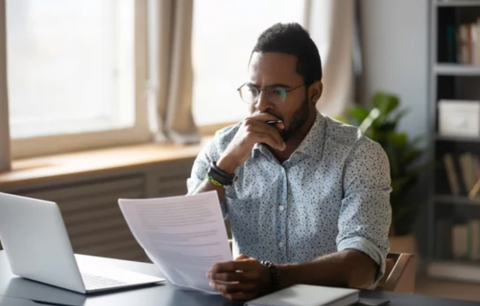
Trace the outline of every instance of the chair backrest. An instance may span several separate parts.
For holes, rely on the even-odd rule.
[[[387,256],[385,273],[379,283],[377,288],[381,290],[405,293],[413,293],[415,284],[415,270],[414,255],[410,254],[402,253],[389,253]]]

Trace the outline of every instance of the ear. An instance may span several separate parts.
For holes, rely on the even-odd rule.
[[[309,101],[315,105],[317,103],[321,96],[323,91],[323,84],[321,81],[317,81],[310,85],[309,89],[308,98],[309,96]]]

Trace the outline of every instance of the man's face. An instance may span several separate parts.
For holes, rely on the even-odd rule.
[[[271,52],[263,53],[255,52],[252,56],[249,67],[249,84],[262,89],[274,85],[282,87],[288,90],[301,86],[299,88],[287,93],[287,97],[284,103],[275,103],[271,102],[264,91],[262,91],[255,103],[250,105],[250,114],[253,115],[264,112],[275,116],[284,122],[285,128],[281,133],[282,137],[286,140],[299,128],[303,125],[307,118],[312,105],[308,100],[307,88],[303,85],[304,81],[301,75],[296,72],[297,64],[297,59],[295,56],[282,53],[275,53]]]

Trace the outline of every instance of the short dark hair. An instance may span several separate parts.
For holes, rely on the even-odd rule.
[[[277,23],[264,31],[259,37],[252,53],[257,52],[263,53],[270,52],[275,52],[288,54],[296,56],[298,60],[296,70],[303,78],[306,85],[308,86],[312,84],[316,81],[321,81],[322,77],[322,68],[320,56],[316,46],[309,34],[302,26],[297,23]]]

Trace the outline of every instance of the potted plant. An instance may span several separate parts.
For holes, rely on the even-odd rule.
[[[398,236],[404,236],[410,234],[420,205],[420,200],[411,198],[411,191],[417,184],[421,171],[425,169],[425,166],[420,164],[420,159],[423,154],[424,150],[421,146],[422,137],[418,137],[414,139],[410,139],[407,134],[397,130],[399,121],[409,112],[406,110],[399,110],[399,100],[396,96],[378,91],[374,96],[372,100],[372,106],[368,108],[360,106],[356,106],[349,108],[344,116],[338,118],[339,120],[352,125],[358,126],[365,135],[380,144],[385,151],[388,157],[390,165],[392,193],[390,199],[392,210],[392,221],[391,234]]]

